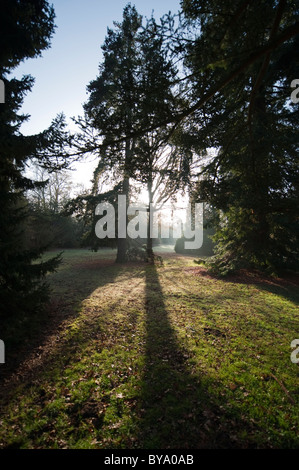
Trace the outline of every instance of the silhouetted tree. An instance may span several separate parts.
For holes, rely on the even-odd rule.
[[[177,73],[164,46],[162,37],[158,34],[155,20],[151,18],[143,28],[142,19],[135,8],[128,5],[124,10],[122,23],[115,23],[115,30],[109,29],[103,48],[104,60],[100,67],[100,76],[88,86],[90,97],[84,107],[85,113],[84,118],[80,120],[85,151],[91,150],[99,155],[99,164],[95,171],[93,188],[94,202],[99,200],[99,182],[104,174],[108,173],[117,183],[121,183],[121,194],[126,195],[128,204],[130,195],[130,178],[146,184],[149,195],[149,203],[153,202],[153,183],[158,184],[160,191],[166,184],[170,195],[178,181],[178,154],[168,141],[169,130],[167,125],[148,132],[138,133],[138,129],[154,127],[155,123],[170,119],[177,108],[177,101],[174,97],[172,87]],[[123,238],[118,238],[118,247],[117,262],[125,261],[127,240]],[[152,252],[150,236],[148,237],[148,250]]]
[[[90,96],[88,101],[84,106],[85,113],[84,120],[81,120],[82,129],[86,131],[85,136],[92,130],[103,146],[98,149],[100,159],[99,166],[95,172],[95,182],[103,167],[111,169],[115,167],[122,181],[121,188],[121,194],[126,196],[128,205],[129,195],[129,180],[132,174],[132,162],[134,150],[134,140],[129,136],[132,132],[138,104],[138,100],[136,84],[136,70],[138,58],[137,47],[137,34],[142,20],[135,8],[128,5],[123,11],[123,22],[114,24],[115,30],[109,29],[104,43],[102,47],[104,59],[100,67],[100,75],[88,85]],[[126,238],[118,238],[118,245],[117,262],[124,262],[126,258]]]
[[[189,79],[192,115],[185,127],[185,135],[181,138],[188,148],[198,153],[212,147],[217,149],[217,155],[205,165],[198,186],[198,197],[209,202],[220,211],[217,235],[218,253],[214,265],[223,272],[238,266],[258,266],[272,271],[283,267],[289,268],[298,266],[298,180],[298,105],[290,102],[291,82],[299,74],[298,63],[295,59],[299,44],[298,25],[295,20],[298,9],[298,1],[240,1],[232,3],[207,2],[184,0],[183,5],[184,12],[199,31],[198,38],[189,47],[186,57],[186,63],[191,72]],[[209,101],[201,99],[210,95]]]
[[[28,117],[18,113],[25,95],[33,85],[32,77],[26,76],[18,80],[11,77],[11,71],[25,59],[38,57],[44,49],[48,48],[54,28],[54,10],[45,0],[9,0],[1,3],[0,28],[1,33],[0,58],[0,78],[5,82],[5,103],[0,105],[0,152],[1,156],[0,177],[0,294],[1,314],[8,315],[20,312],[30,312],[38,309],[47,296],[47,287],[43,279],[46,273],[55,269],[59,261],[59,256],[46,262],[37,262],[41,255],[41,250],[26,250],[24,246],[23,229],[27,214],[25,192],[38,186],[31,179],[24,176],[25,167],[30,159],[35,158],[49,168],[64,166],[67,162],[60,156],[63,141],[66,136],[63,117],[58,116],[47,131],[35,136],[23,136],[19,127]]]

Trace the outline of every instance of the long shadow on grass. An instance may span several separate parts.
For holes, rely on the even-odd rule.
[[[145,371],[142,394],[142,418],[140,428],[141,439],[143,448],[156,449],[178,448],[183,449],[215,448],[246,447],[246,443],[239,445],[231,439],[230,435],[234,433],[237,427],[244,428],[244,424],[238,417],[234,416],[234,424],[224,413],[209,394],[213,385],[208,376],[199,377],[191,374],[187,364],[188,354],[179,344],[174,330],[169,320],[157,271],[153,265],[146,269],[146,356]]]
[[[72,352],[64,340],[60,339],[60,328],[66,322],[74,320],[78,315],[83,301],[95,290],[113,282],[123,268],[115,264],[113,260],[98,259],[80,263],[65,263],[59,271],[51,275],[50,282],[53,291],[52,300],[44,312],[39,312],[26,318],[13,318],[8,320],[5,325],[1,324],[1,339],[5,341],[6,351],[6,363],[1,365],[0,384],[0,399],[6,402],[10,393],[17,383],[35,379],[39,370],[47,368],[59,355],[64,361],[67,354],[71,356]],[[91,325],[86,325],[86,331],[92,330]],[[98,331],[94,331],[95,336]]]

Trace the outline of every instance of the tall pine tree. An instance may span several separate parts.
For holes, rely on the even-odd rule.
[[[163,43],[163,39],[157,32],[157,24],[152,17],[143,28],[142,19],[135,8],[128,5],[124,10],[122,23],[115,23],[115,30],[108,29],[108,33],[102,48],[104,59],[100,67],[100,76],[89,85],[90,98],[84,107],[86,116],[80,122],[83,132],[83,142],[82,151],[91,149],[99,154],[99,163],[94,176],[94,202],[97,203],[101,197],[97,183],[100,176],[108,170],[112,178],[122,185],[121,194],[126,196],[128,204],[130,195],[130,180],[135,180],[147,185],[150,203],[153,202],[154,182],[159,177],[160,190],[167,182],[169,190],[177,186],[177,177],[178,155],[168,144],[169,126],[165,125],[155,129],[156,123],[170,120],[177,106],[172,89],[176,73]],[[118,237],[118,248],[117,261],[122,262],[126,260],[127,239]],[[148,251],[152,253],[151,240],[148,235]],[[142,131],[147,128],[152,128],[152,131]],[[168,156],[162,156],[163,150]],[[160,167],[163,160],[164,167]]]
[[[298,164],[298,106],[290,101],[292,80],[298,76],[298,63],[296,59],[298,47],[298,35],[293,34],[283,40],[286,31],[291,31],[298,12],[298,2],[283,0],[273,2],[263,1],[239,1],[234,3],[204,2],[185,0],[183,6],[186,15],[196,27],[200,26],[200,33],[188,52],[186,62],[191,70],[190,85],[190,100],[194,103],[200,102],[202,96],[212,95],[200,108],[196,109],[188,123],[184,139],[187,147],[199,153],[207,148],[217,148],[217,155],[205,166],[201,180],[198,185],[198,197],[209,202],[219,210],[220,219],[216,238],[218,245],[217,267],[224,272],[228,269],[239,266],[252,266],[274,271],[281,268],[294,268],[298,267]],[[224,83],[232,70],[240,71],[216,93],[212,93],[219,83]],[[251,55],[256,58],[241,70],[244,59]],[[253,54],[261,49],[265,51],[259,58]]]
[[[1,33],[0,60],[0,79],[5,83],[5,103],[0,104],[0,202],[0,301],[1,315],[6,317],[23,312],[29,313],[38,309],[47,297],[47,287],[44,281],[45,274],[54,269],[59,261],[58,257],[46,262],[39,262],[41,251],[29,251],[24,249],[23,230],[24,221],[27,215],[25,194],[28,189],[33,189],[36,183],[24,176],[25,166],[33,157],[51,167],[50,150],[61,146],[63,120],[60,116],[46,132],[33,136],[24,136],[20,131],[20,126],[28,117],[18,114],[24,98],[33,85],[33,80],[30,76],[26,76],[19,80],[11,77],[11,73],[24,59],[38,57],[44,49],[49,47],[51,37],[54,30],[54,11],[45,0],[7,0],[1,3],[0,29]]]
[[[126,196],[127,206],[129,201],[130,179],[133,173],[134,139],[131,137],[138,107],[137,82],[136,70],[138,66],[137,37],[142,20],[135,8],[128,5],[123,12],[123,19],[121,23],[114,23],[115,29],[109,29],[104,43],[102,47],[104,59],[100,67],[100,75],[88,85],[90,96],[84,107],[85,112],[83,128],[88,133],[93,129],[93,134],[99,143],[99,165],[95,172],[95,183],[99,174],[105,169],[116,170],[121,181],[121,195]],[[123,263],[126,259],[127,242],[125,237],[118,236],[117,243],[118,243],[117,262]],[[97,187],[96,183],[94,187],[96,197]]]

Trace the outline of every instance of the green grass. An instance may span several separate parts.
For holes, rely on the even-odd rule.
[[[245,280],[214,279],[188,257],[163,255],[165,265],[161,267],[137,263],[120,266],[113,263],[115,252],[107,250],[96,254],[81,250],[69,250],[64,253],[64,261],[57,272],[48,277],[53,291],[51,307],[43,327],[41,356],[30,364],[31,355],[24,358],[30,365],[13,387],[7,386],[2,402],[0,420],[0,448],[103,448],[107,449],[230,448],[298,448],[298,388],[299,366],[290,362],[291,341],[298,337],[298,286],[292,283],[265,280],[259,283],[254,276]]]

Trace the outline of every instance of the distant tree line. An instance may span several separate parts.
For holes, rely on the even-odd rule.
[[[65,206],[72,197],[74,190],[73,185],[69,171],[63,170],[50,173],[42,167],[36,166],[34,179],[39,182],[38,186],[27,192],[26,198],[28,214],[24,228],[24,236],[26,247],[30,249],[38,249],[41,247],[47,247],[47,249],[80,248],[84,230],[84,226],[83,222],[65,214]],[[80,184],[76,191],[81,193],[85,191]]]

